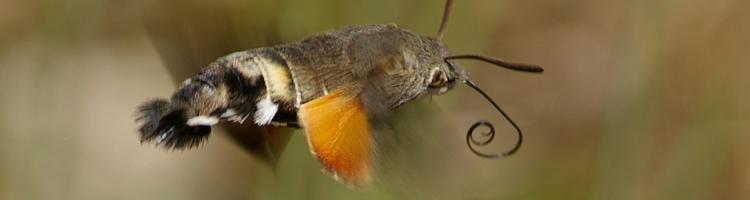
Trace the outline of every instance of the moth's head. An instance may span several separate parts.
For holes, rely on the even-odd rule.
[[[383,67],[385,75],[385,88],[382,89],[387,93],[389,107],[395,107],[419,97],[430,95],[438,95],[446,93],[455,87],[457,83],[461,83],[468,78],[467,72],[459,65],[449,64],[443,58],[450,56],[450,52],[448,48],[439,41],[430,37],[419,36],[402,29],[397,30],[407,36],[392,40],[383,40],[384,46],[378,48],[388,49],[394,46],[393,50],[384,50],[389,53],[384,56],[369,56],[373,61]]]
[[[429,37],[422,37],[423,45],[422,50],[426,52],[428,56],[423,57],[423,62],[427,71],[426,78],[423,83],[426,87],[425,93],[429,95],[438,95],[446,93],[455,87],[457,83],[462,83],[466,80],[468,80],[468,73],[459,63],[448,63],[451,61],[446,61],[445,58],[450,56],[451,54],[448,48],[437,39]]]
[[[212,80],[201,79],[201,74],[193,78],[185,81],[180,89],[172,96],[171,100],[163,99],[156,99],[144,103],[139,107],[137,121],[141,121],[141,125],[139,129],[141,142],[154,142],[159,145],[169,149],[180,149],[193,147],[199,145],[210,133],[212,126],[219,122],[219,119],[228,100],[226,88],[216,86]]]
[[[412,74],[413,78],[410,80],[416,80],[416,88],[414,82],[411,82],[407,79],[400,80],[402,84],[400,88],[408,88],[400,90],[403,98],[395,105],[399,105],[411,99],[424,95],[437,95],[445,93],[454,88],[457,83],[461,83],[465,84],[479,93],[514,127],[519,137],[514,147],[507,151],[495,154],[487,154],[479,152],[472,145],[482,146],[489,143],[494,137],[495,132],[492,124],[486,121],[479,121],[469,128],[467,135],[467,143],[472,152],[482,157],[489,158],[500,158],[512,155],[520,148],[522,141],[522,134],[520,129],[500,107],[483,91],[469,79],[468,74],[455,60],[465,59],[482,61],[502,67],[523,72],[542,73],[544,69],[535,65],[507,62],[500,59],[479,55],[471,54],[455,55],[450,52],[441,41],[441,39],[447,26],[448,19],[450,15],[452,0],[447,0],[441,23],[436,37],[428,37],[420,36],[419,42],[411,42],[409,47],[404,49],[404,60],[407,66],[414,66],[416,72]],[[476,129],[475,128],[483,126],[491,129],[483,134],[489,138],[484,141],[477,140],[472,136]],[[410,54],[410,49],[416,52],[415,56]]]

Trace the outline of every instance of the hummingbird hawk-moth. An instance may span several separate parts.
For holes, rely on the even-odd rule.
[[[494,58],[476,55],[455,55],[440,41],[446,26],[452,2],[448,0],[437,36],[422,36],[390,24],[357,25],[315,34],[297,42],[236,52],[224,56],[211,63],[196,75],[184,81],[170,99],[156,99],[143,103],[138,109],[140,125],[139,132],[141,142],[153,142],[169,149],[183,149],[197,146],[209,136],[212,126],[222,121],[238,123],[253,123],[259,126],[273,126],[303,128],[311,152],[336,179],[345,183],[358,184],[370,180],[373,160],[373,125],[389,111],[420,97],[446,93],[462,82],[481,93],[513,126],[519,135],[517,145],[509,151],[498,154],[486,154],[476,151],[471,144],[483,145],[490,141],[476,141],[471,135],[476,127],[483,126],[491,127],[489,134],[495,134],[491,123],[480,121],[470,128],[466,139],[472,152],[484,157],[503,157],[514,153],[520,147],[522,136],[517,126],[482,90],[469,80],[469,73],[454,60],[461,59],[476,59],[512,69],[529,72],[543,72],[542,68],[532,65],[510,63]]]

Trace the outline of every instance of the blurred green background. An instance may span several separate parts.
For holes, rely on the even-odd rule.
[[[198,150],[173,152],[138,143],[133,109],[145,99],[169,96],[178,83],[221,55],[244,49],[296,41],[309,34],[351,24],[392,23],[424,35],[435,35],[444,4],[442,0],[398,1],[293,0],[283,1],[221,1],[0,0],[0,199],[746,199],[750,198],[750,91],[750,0],[611,0],[511,1],[457,0],[444,42],[458,53],[478,53],[542,65],[547,69],[543,75],[521,74],[478,62],[463,62],[477,82],[501,104],[528,134],[519,154],[504,160],[487,160],[476,157],[465,147],[464,130],[476,119],[490,119],[502,126],[500,119],[480,97],[463,86],[444,96],[417,101],[396,111],[395,139],[383,148],[379,177],[372,186],[351,190],[320,173],[320,166],[310,155],[303,135],[296,131],[275,169],[249,154],[219,130]],[[488,151],[506,149],[515,139],[506,126]]]

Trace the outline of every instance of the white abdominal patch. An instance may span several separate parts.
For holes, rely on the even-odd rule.
[[[219,121],[219,119],[215,117],[201,116],[197,116],[189,119],[188,120],[186,124],[190,126],[212,126],[218,123]]]
[[[278,105],[272,102],[273,101],[269,98],[265,98],[256,104],[257,110],[254,115],[254,119],[255,123],[261,126],[268,125],[273,119],[278,110]]]

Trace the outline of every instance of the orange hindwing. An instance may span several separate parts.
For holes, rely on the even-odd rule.
[[[340,90],[309,102],[302,105],[298,113],[298,117],[305,131],[311,152],[337,180],[356,185],[370,180],[372,156],[372,140],[370,132],[370,123],[361,102],[357,96],[347,96]]]

